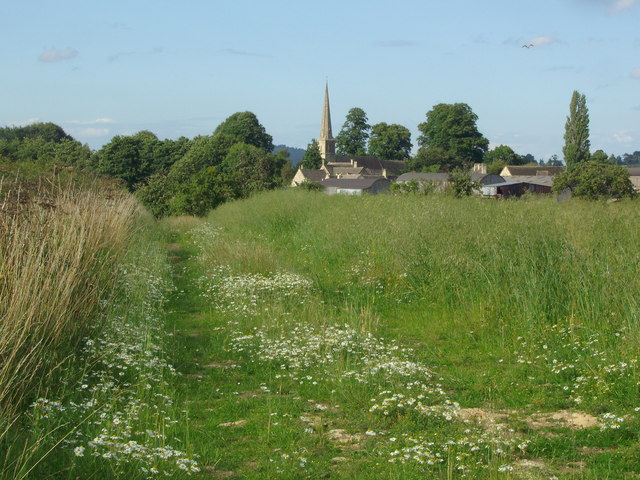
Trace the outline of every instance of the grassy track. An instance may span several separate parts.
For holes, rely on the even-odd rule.
[[[170,247],[178,293],[172,301],[169,312],[179,343],[177,368],[186,373],[182,390],[192,421],[190,440],[201,456],[202,478],[638,478],[640,442],[638,379],[638,269],[640,217],[635,204],[557,204],[548,201],[490,202],[408,197],[333,198],[299,192],[274,192],[220,207],[203,224],[177,219],[164,224],[174,234]]]

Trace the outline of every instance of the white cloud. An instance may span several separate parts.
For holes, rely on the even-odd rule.
[[[640,79],[640,67],[636,67],[631,73],[631,77],[633,78]]]
[[[546,36],[539,36],[531,39],[529,43],[533,45],[534,46],[542,46],[558,42],[557,38]]]
[[[614,141],[618,143],[630,143],[634,141],[634,137],[632,136],[632,132],[631,132],[627,130],[620,130],[622,131],[614,132],[613,135]]]
[[[36,118],[31,118],[24,120],[15,121],[9,122],[9,125],[17,127],[25,126],[40,122],[41,120],[40,118],[34,117]]]
[[[87,128],[81,128],[71,129],[71,133],[75,136],[80,137],[103,137],[109,135],[109,129],[107,128],[85,127]]]
[[[638,4],[640,0],[614,0],[610,2],[609,8],[613,13],[617,13],[631,8]]]
[[[102,118],[98,118],[94,120],[85,121],[79,120],[72,120],[65,123],[76,125],[88,125],[105,124],[109,124],[116,123],[115,120],[109,118],[103,117]]]
[[[74,58],[78,55],[78,51],[74,48],[68,47],[68,48],[61,50],[54,48],[46,49],[38,58],[39,61],[47,63],[62,61]]]

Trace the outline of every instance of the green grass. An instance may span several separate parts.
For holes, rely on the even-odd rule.
[[[638,448],[638,311],[639,214],[636,203],[557,203],[547,198],[500,202],[440,197],[332,197],[300,191],[278,191],[227,204],[214,211],[202,226],[165,224],[173,236],[171,248],[179,294],[172,299],[170,316],[179,344],[177,367],[186,373],[181,389],[192,418],[191,441],[202,458],[203,478],[461,478],[460,465],[482,464],[467,473],[467,478],[637,478],[640,464],[633,454]],[[432,416],[396,403],[387,416],[369,409],[398,393],[410,397],[409,382],[442,386],[443,394],[429,396],[422,404],[434,408]],[[427,368],[431,376],[419,369],[404,375],[397,370],[372,372],[368,344],[377,345],[379,358],[389,354]],[[583,429],[548,420],[554,412],[585,412],[600,424]],[[411,458],[402,463],[403,447],[419,445],[425,461],[427,441],[442,460],[431,466]],[[469,420],[470,408],[478,409],[503,427],[498,434],[488,423]],[[481,441],[483,433],[498,439],[496,444],[475,451],[470,443]],[[334,327],[341,326],[348,346],[332,343]],[[402,354],[389,349],[393,343],[413,349]],[[447,420],[446,400],[460,405],[451,407],[454,419]],[[547,416],[547,424],[535,424],[536,415]],[[509,446],[529,442],[524,452]],[[611,414],[624,420],[607,420],[602,414]],[[284,272],[295,277],[275,277]]]

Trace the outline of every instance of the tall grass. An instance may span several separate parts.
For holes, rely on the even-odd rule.
[[[15,414],[40,386],[42,379],[54,374],[57,366],[71,353],[78,339],[86,332],[90,322],[95,321],[96,306],[109,287],[114,262],[126,244],[139,207],[131,197],[114,191],[100,191],[97,185],[91,190],[75,190],[59,186],[28,193],[29,202],[3,202],[4,210],[0,211],[0,416],[6,420]],[[17,199],[21,187],[13,184],[14,192],[3,192],[5,199]]]
[[[608,325],[637,327],[639,278],[637,272],[640,255],[640,213],[635,202],[607,203],[578,202],[558,203],[548,198],[497,202],[478,199],[454,199],[441,196],[415,197],[382,196],[359,198],[331,197],[303,192],[275,192],[256,198],[223,206],[211,214],[210,221],[225,228],[227,238],[234,238],[225,245],[212,245],[207,253],[212,259],[232,256],[263,257],[250,261],[258,270],[277,261],[298,271],[310,273],[324,290],[332,290],[352,301],[371,301],[377,280],[389,295],[377,297],[396,300],[392,293],[402,292],[404,302],[416,300],[429,303],[451,316],[465,315],[470,322],[474,315],[495,321],[503,319],[534,327],[540,323],[571,319],[595,329],[603,329]]]

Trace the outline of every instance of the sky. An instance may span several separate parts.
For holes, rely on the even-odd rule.
[[[23,0],[19,2],[0,0],[3,13],[0,17],[0,126],[29,124],[38,121],[57,123],[75,138],[97,149],[113,137],[150,129],[161,139],[210,134],[227,116],[239,111],[253,111],[276,143],[302,148],[319,135],[325,84],[328,80],[334,137],[338,133],[350,108],[359,107],[366,112],[370,123],[398,123],[410,129],[415,151],[419,125],[435,104],[466,102],[478,117],[477,127],[493,146],[508,145],[520,154],[531,154],[545,160],[555,153],[562,158],[564,127],[573,90],[585,94],[590,117],[591,147],[618,155],[640,150],[640,0],[294,0],[107,0]]]

